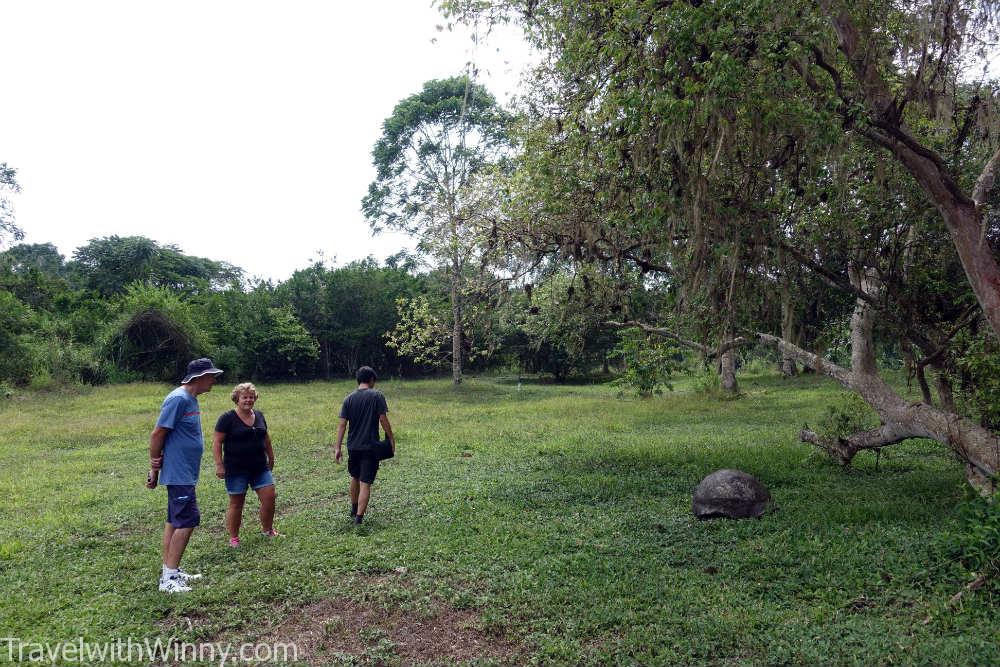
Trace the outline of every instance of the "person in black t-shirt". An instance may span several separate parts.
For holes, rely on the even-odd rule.
[[[347,446],[349,456],[348,467],[350,478],[351,516],[355,524],[361,524],[369,502],[371,486],[379,469],[379,460],[372,451],[375,444],[379,442],[379,424],[384,429],[386,438],[395,454],[395,439],[387,415],[388,409],[384,395],[373,387],[377,378],[373,369],[364,365],[356,373],[358,388],[345,398],[340,410],[335,449],[335,458],[338,463],[342,460],[342,445],[345,432],[349,423]]]
[[[213,452],[216,464],[216,477],[224,479],[229,498],[229,505],[226,512],[226,524],[230,537],[230,547],[238,547],[240,543],[239,535],[245,498],[248,487],[254,489],[260,501],[260,517],[263,533],[267,538],[279,535],[273,526],[276,496],[272,471],[274,464],[274,453],[264,414],[253,407],[259,395],[253,383],[241,383],[234,388],[231,397],[237,408],[221,415],[216,424],[213,442]]]

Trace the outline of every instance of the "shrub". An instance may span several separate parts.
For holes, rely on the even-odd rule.
[[[205,355],[211,347],[203,325],[199,322],[193,306],[181,300],[169,289],[134,284],[129,286],[119,305],[120,316],[107,328],[101,347],[102,356],[123,371],[131,371],[141,378],[168,381],[178,381],[190,359]]]
[[[942,533],[939,544],[947,558],[956,563],[969,574],[993,577],[1000,575],[1000,503],[994,498],[977,497],[959,506],[960,524],[956,531]]]
[[[612,350],[611,355],[624,361],[625,369],[621,376],[612,382],[612,386],[632,389],[638,396],[651,396],[655,394],[661,394],[664,388],[672,391],[671,377],[673,372],[679,369],[681,356],[678,350],[661,339],[652,339],[638,329],[627,329],[620,333],[618,345]]]
[[[959,376],[959,385],[956,392],[962,411],[978,419],[984,427],[996,430],[1000,427],[1000,346],[992,335],[983,331],[973,336],[965,332],[958,336],[956,341],[959,352],[956,360]]]

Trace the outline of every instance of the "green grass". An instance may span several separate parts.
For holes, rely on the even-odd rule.
[[[339,597],[416,613],[433,602],[476,612],[479,628],[516,646],[515,662],[545,664],[858,664],[1000,664],[996,588],[981,589],[952,610],[944,604],[965,582],[933,545],[940,532],[956,529],[956,506],[966,494],[959,466],[933,443],[912,442],[885,451],[876,471],[872,454],[861,454],[852,470],[839,469],[796,439],[803,423],[816,424],[841,390],[817,377],[788,381],[764,376],[743,379],[744,398],[725,402],[694,393],[683,380],[674,392],[649,400],[621,399],[607,386],[514,385],[471,380],[457,392],[445,381],[380,383],[388,398],[400,454],[380,471],[366,525],[358,531],[348,524],[345,466],[335,464],[329,450],[340,400],[352,388],[348,382],[259,387],[275,445],[280,539],[269,544],[256,533],[255,498],[247,501],[243,549],[228,550],[222,525],[226,496],[206,451],[198,495],[204,518],[183,559],[186,569],[206,573],[207,582],[188,595],[169,597],[155,591],[166,492],[144,490],[148,437],[167,386],[139,384],[13,398],[0,406],[0,636],[39,642],[175,635],[186,642],[222,638],[255,641],[310,603]],[[759,520],[698,522],[690,513],[690,493],[701,477],[720,467],[736,467],[756,475],[771,491],[776,509]],[[230,404],[226,385],[201,398],[205,430]],[[391,643],[375,632],[361,661],[396,663]]]

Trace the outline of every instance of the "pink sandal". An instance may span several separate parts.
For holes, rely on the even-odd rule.
[[[239,537],[231,537],[229,543],[229,547],[234,548],[236,548],[240,546],[240,541]]]
[[[271,538],[277,537],[281,535],[278,531],[273,528],[268,531],[262,531],[262,535],[266,537]]]

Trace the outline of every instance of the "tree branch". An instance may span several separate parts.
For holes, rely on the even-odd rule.
[[[776,347],[786,356],[794,358],[804,365],[813,369],[817,372],[832,377],[846,386],[850,386],[851,372],[847,369],[841,367],[776,336],[758,332],[757,337],[766,344]]]
[[[895,444],[914,437],[924,437],[921,433],[912,431],[897,424],[884,424],[877,428],[856,433],[846,438],[825,438],[808,429],[803,429],[800,433],[800,440],[825,450],[841,464],[848,465],[858,452],[867,449],[879,449],[883,447]]]
[[[667,328],[657,327],[639,321],[632,320],[624,322],[610,321],[605,321],[604,324],[616,328],[638,328],[646,332],[664,337],[674,341],[686,347],[697,350],[710,359],[743,345],[749,341],[742,337],[737,337],[728,341],[717,347],[712,347],[690,340],[681,337]]]

